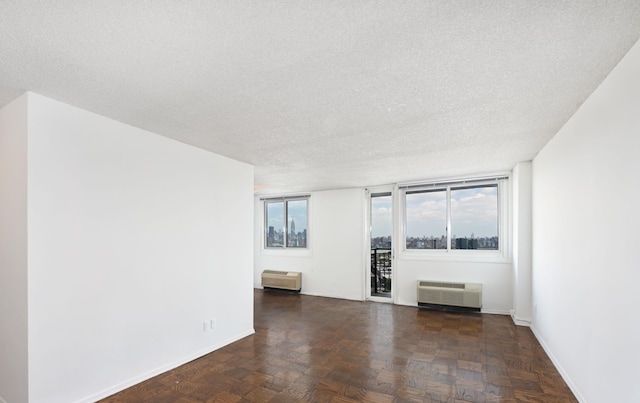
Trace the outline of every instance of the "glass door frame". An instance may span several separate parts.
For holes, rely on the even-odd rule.
[[[396,268],[397,228],[397,215],[396,196],[397,192],[395,186],[380,186],[366,189],[365,224],[366,241],[365,244],[365,265],[364,280],[365,300],[377,302],[390,303],[395,303]],[[390,297],[372,295],[371,278],[371,268],[372,215],[371,203],[373,197],[388,195],[391,197],[391,285]]]

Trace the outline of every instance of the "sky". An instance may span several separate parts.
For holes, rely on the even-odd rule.
[[[371,197],[371,234],[372,238],[391,235],[392,231],[392,200],[391,196]]]
[[[476,237],[489,237],[498,235],[497,187],[476,187],[469,189],[452,189],[451,194],[451,217],[452,235],[459,237],[468,237],[472,234]],[[406,209],[407,225],[407,237],[416,237],[431,236],[438,237],[446,235],[446,191],[436,191],[435,192],[411,193],[407,195]],[[390,195],[384,197],[372,197],[371,213],[372,223],[372,237],[392,235],[392,203]]]

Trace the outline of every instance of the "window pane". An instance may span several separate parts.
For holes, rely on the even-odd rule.
[[[430,191],[411,193],[406,193],[406,249],[447,249],[446,222],[447,224],[446,211],[447,207],[446,196],[446,190],[439,190],[435,191]]]
[[[283,227],[284,229],[284,202],[265,202],[266,208],[265,210],[266,214],[266,225],[267,229],[266,238],[266,247],[282,247],[284,240]]]
[[[291,247],[306,248],[307,244],[307,199],[301,200],[293,200],[287,201],[287,247]]]
[[[452,249],[485,249],[498,250],[498,188],[496,184],[486,186],[451,189],[451,217]]]
[[[371,249],[382,248],[391,248],[392,236],[392,199],[391,194],[374,195],[372,195],[370,200],[371,204]]]

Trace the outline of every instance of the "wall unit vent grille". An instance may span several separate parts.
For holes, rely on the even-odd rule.
[[[476,310],[480,310],[482,306],[482,284],[474,283],[455,283],[417,280],[417,298],[419,306],[447,306],[465,308]]]
[[[274,288],[295,291],[301,291],[301,281],[302,273],[298,272],[291,272],[271,270],[263,270],[261,278],[263,288]]]

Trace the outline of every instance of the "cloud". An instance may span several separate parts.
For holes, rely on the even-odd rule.
[[[392,200],[390,196],[380,196],[372,198],[371,205],[371,233],[372,237],[388,236],[392,234],[392,224],[393,220],[392,211]]]
[[[413,237],[434,236],[440,237],[446,233],[446,192],[439,191],[433,192],[416,193],[406,195],[406,215],[407,229],[406,227],[407,236]]]
[[[477,187],[479,188],[451,189],[451,219],[452,233],[461,236],[470,236],[473,232],[474,236],[497,236],[497,216],[498,212],[497,187]],[[446,233],[446,216],[447,212],[446,192],[442,191],[411,193],[406,195],[406,216],[407,236],[413,237],[432,236],[440,237]]]

